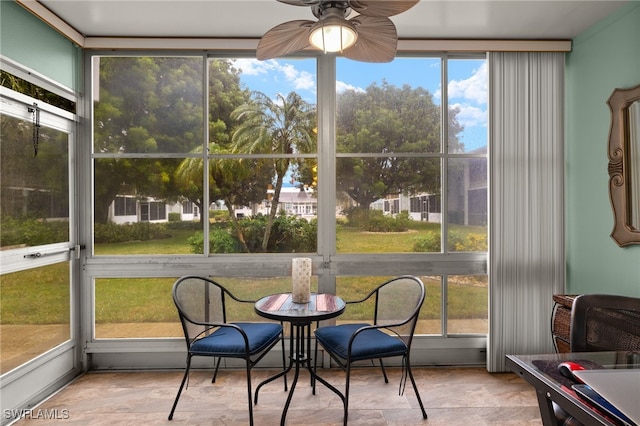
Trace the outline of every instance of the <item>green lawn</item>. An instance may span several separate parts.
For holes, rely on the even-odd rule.
[[[97,244],[95,248],[96,255],[131,255],[136,254],[145,255],[168,254],[191,254],[188,238],[196,233],[192,230],[180,230],[172,229],[168,231],[171,237],[157,240],[143,241],[137,241],[121,243],[105,243]]]
[[[65,262],[34,269],[2,275],[0,279],[0,324],[60,324],[69,323],[70,298],[69,283],[69,264]]]
[[[2,324],[56,324],[68,322],[69,312],[68,263],[3,275],[0,284],[0,312]],[[109,279],[104,278],[96,280],[96,322],[101,323],[140,322],[176,322],[175,308],[171,299],[171,289],[175,278],[143,278]],[[339,252],[379,252],[382,246],[389,252],[411,252],[414,236],[427,232],[435,225],[417,222],[413,230],[403,233],[376,233],[362,232],[352,228],[341,227],[338,234]],[[476,282],[450,277],[448,289],[449,318],[487,318],[487,287]],[[171,238],[151,241],[114,244],[101,244],[96,248],[98,254],[190,254],[187,239],[194,231],[180,230],[170,230]],[[219,280],[241,298],[255,299],[264,295],[291,290],[289,277],[250,280],[224,277]],[[386,277],[338,277],[337,292],[344,300],[354,300],[363,296]],[[427,288],[427,298],[421,314],[424,319],[439,319],[441,310],[441,282],[433,277],[422,277]],[[233,314],[240,318],[253,316],[253,306],[237,307]],[[356,319],[364,313],[347,313],[347,319]]]
[[[369,232],[364,232],[355,227],[339,226],[337,233],[337,253],[372,253],[376,252],[399,253],[413,252],[413,246],[416,239],[434,232],[439,232],[440,224],[414,221],[409,232],[391,232],[387,233]],[[97,244],[95,249],[96,255],[138,255],[173,254],[192,254],[188,239],[196,233],[192,230],[183,230],[171,229],[167,231],[171,236],[170,238],[146,241],[137,241],[122,243],[105,243]],[[486,228],[466,226],[452,226],[451,229],[465,234],[472,232],[482,234],[486,233]]]

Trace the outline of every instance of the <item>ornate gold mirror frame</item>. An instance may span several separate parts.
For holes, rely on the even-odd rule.
[[[614,226],[611,236],[620,247],[635,244],[640,244],[640,85],[627,89],[615,89],[607,102],[611,112],[611,123],[608,148],[609,166],[608,164],[610,198],[614,216]]]

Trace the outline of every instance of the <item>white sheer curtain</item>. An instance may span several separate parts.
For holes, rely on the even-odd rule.
[[[505,354],[533,354],[553,351],[550,329],[553,293],[563,293],[565,273],[563,201],[564,173],[563,148],[564,54],[540,52],[498,52],[489,54],[490,84],[490,234],[489,269],[490,283],[487,369],[492,372],[505,371]]]

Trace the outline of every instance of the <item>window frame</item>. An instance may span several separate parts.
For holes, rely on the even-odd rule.
[[[482,352],[486,346],[486,335],[456,336],[455,343],[449,340],[446,328],[447,309],[446,302],[447,275],[487,275],[488,253],[451,253],[444,251],[440,253],[336,253],[335,199],[336,175],[330,172],[333,162],[341,156],[370,154],[337,154],[335,138],[336,63],[334,56],[306,53],[301,57],[315,57],[317,61],[317,86],[318,148],[316,154],[288,154],[293,158],[318,158],[318,252],[303,255],[312,259],[314,272],[318,277],[318,292],[336,292],[336,277],[341,276],[438,275],[443,276],[442,290],[443,294],[441,315],[443,320],[443,330],[440,336],[418,336],[413,348],[419,353],[418,358],[428,359],[427,350],[435,345],[470,349],[470,359],[478,362],[477,348]],[[83,282],[87,282],[92,289],[96,278],[157,277],[177,277],[188,274],[221,275],[232,277],[246,277],[249,268],[253,278],[290,276],[291,257],[301,256],[295,253],[233,254],[211,256],[206,249],[204,255],[96,256],[88,253],[85,265]],[[91,51],[86,56],[86,64],[91,64],[92,57],[109,55],[154,56],[170,55],[181,56],[202,56],[206,68],[209,58],[253,58],[252,54],[240,52],[142,51]],[[93,289],[84,301],[87,311],[83,323],[86,331],[87,353],[92,353],[98,365],[118,343],[103,339],[96,340],[93,334]],[[166,345],[163,339],[130,339],[128,345],[129,350],[141,351]],[[462,58],[486,59],[486,54],[424,54],[430,57],[435,56],[442,60]],[[443,158],[456,157],[483,157],[487,156],[470,153],[445,153],[425,153],[418,156]],[[84,233],[92,240],[93,212],[87,212],[83,224]],[[86,81],[91,81],[91,66],[86,66]],[[87,160],[90,165],[96,155],[87,152]],[[442,193],[439,206],[446,206],[446,199]],[[446,185],[446,172],[442,168],[443,185]],[[208,141],[208,126],[205,126],[204,140]],[[269,157],[267,155],[248,155],[249,158]],[[208,118],[208,101],[204,102],[206,114]],[[87,130],[88,140],[92,140],[91,130]],[[207,161],[217,155],[206,155]],[[204,79],[208,79],[208,69],[204,74]],[[176,158],[169,154],[161,158]],[[205,183],[205,198],[209,192]],[[86,176],[92,181],[93,172]],[[89,100],[86,109],[92,110]],[[443,95],[443,109],[447,98]],[[443,80],[443,88],[448,84]],[[209,94],[205,88],[205,98]],[[446,227],[441,234],[446,235]]]

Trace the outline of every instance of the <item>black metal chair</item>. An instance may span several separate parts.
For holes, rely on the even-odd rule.
[[[410,367],[410,349],[420,310],[425,298],[425,286],[419,278],[411,276],[400,276],[387,281],[372,291],[361,300],[346,302],[348,306],[369,302],[373,303],[373,322],[320,327],[315,330],[316,344],[314,363],[317,369],[317,345],[320,344],[340,367],[346,370],[346,382],[344,398],[344,424],[347,424],[351,369],[354,362],[369,360],[379,360],[385,383],[389,383],[382,359],[390,357],[402,357],[403,372],[398,393],[403,394],[407,378],[411,381],[424,418],[428,418]]]
[[[282,352],[283,370],[286,362],[284,348],[283,329],[281,324],[265,322],[227,322],[227,303],[229,298],[236,302],[253,304],[253,301],[239,299],[221,285],[209,278],[197,276],[185,276],[178,279],[173,286],[173,299],[178,311],[188,348],[185,373],[170,413],[168,419],[172,420],[177,404],[183,389],[188,380],[191,361],[194,356],[218,357],[212,381],[215,382],[222,358],[235,358],[244,360],[246,368],[250,425],[253,425],[253,413],[251,375],[251,370],[280,340],[282,344]],[[284,384],[286,390],[286,376]]]

